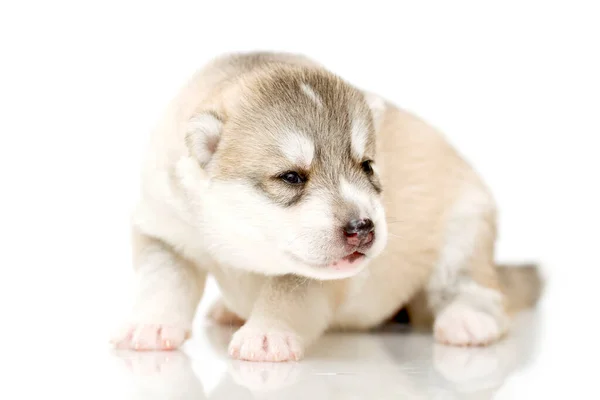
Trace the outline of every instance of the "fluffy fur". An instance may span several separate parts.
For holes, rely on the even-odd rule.
[[[373,93],[361,91],[306,57],[278,52],[224,55],[200,70],[174,100],[151,139],[143,169],[143,196],[133,216],[133,252],[139,287],[130,323],[113,338],[116,346],[137,349],[169,349],[178,347],[188,337],[207,274],[213,274],[224,296],[210,315],[221,321],[246,321],[231,339],[230,352],[233,357],[258,361],[299,360],[312,342],[329,329],[370,329],[383,323],[405,306],[413,323],[432,328],[438,341],[454,345],[482,345],[496,341],[509,330],[509,313],[534,305],[539,295],[540,280],[536,269],[499,269],[493,260],[496,235],[496,205],[482,181],[440,134],[429,125]],[[358,236],[346,229],[349,223],[368,219],[373,229]]]

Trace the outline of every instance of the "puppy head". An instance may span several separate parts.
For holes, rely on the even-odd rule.
[[[195,192],[195,203],[199,204],[199,225],[208,249],[217,260],[230,266],[268,274],[295,274],[318,279],[336,279],[355,275],[383,250],[387,240],[387,228],[381,198],[382,189],[375,161],[374,111],[365,95],[331,74],[318,70],[288,68],[276,68],[252,77],[241,84],[235,100],[224,113],[201,112],[190,119],[186,140],[191,154],[205,174],[206,182],[189,182],[203,188]]]

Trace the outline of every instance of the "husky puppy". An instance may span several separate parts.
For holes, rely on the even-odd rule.
[[[439,132],[417,117],[374,94],[356,88],[316,62],[299,54],[267,53],[224,54],[197,72],[172,102],[150,139],[143,166],[141,197],[132,219],[133,260],[138,286],[129,321],[112,339],[117,347],[144,350],[176,349],[188,338],[208,273],[215,278],[223,295],[209,314],[220,323],[244,322],[229,343],[231,357],[257,361],[301,360],[307,347],[326,331],[338,329],[368,330],[384,323],[404,307],[415,326],[431,327],[437,341],[456,346],[476,346],[495,342],[508,331],[510,314],[535,304],[541,288],[537,267],[507,268],[495,264],[496,206],[490,192],[475,171],[457,153]]]

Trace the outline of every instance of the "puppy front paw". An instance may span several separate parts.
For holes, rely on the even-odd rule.
[[[174,350],[180,347],[190,335],[190,331],[188,328],[181,326],[161,324],[131,324],[125,326],[113,335],[111,342],[116,348],[123,349],[129,349],[141,351],[144,350]]]
[[[229,353],[233,358],[250,361],[271,362],[298,361],[303,357],[304,347],[301,338],[291,330],[288,330],[266,326],[253,326],[247,324],[238,330],[233,336],[229,345]]]
[[[479,346],[491,344],[499,339],[503,334],[505,330],[500,321],[494,316],[485,312],[476,309],[464,304],[457,303],[449,305],[436,319],[434,325],[434,332],[436,340],[441,343],[458,346]]]

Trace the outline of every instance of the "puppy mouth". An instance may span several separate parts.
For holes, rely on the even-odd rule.
[[[328,267],[337,270],[345,270],[353,268],[357,264],[361,261],[363,261],[366,256],[365,254],[358,251],[354,251],[354,252],[342,258],[331,263]]]
[[[312,266],[312,267],[321,269],[324,268],[337,270],[341,271],[351,269],[361,262],[367,257],[366,254],[359,251],[353,251],[353,252],[341,258],[331,262],[321,264],[321,263],[310,262],[302,259],[294,254],[288,253],[293,259],[304,264]]]

